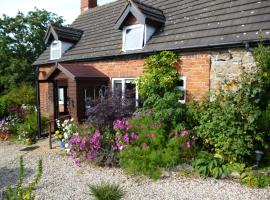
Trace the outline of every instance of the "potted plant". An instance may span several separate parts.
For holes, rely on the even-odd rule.
[[[60,147],[65,148],[65,142],[63,134],[58,130],[56,132],[55,130],[55,134],[56,138],[60,141]]]

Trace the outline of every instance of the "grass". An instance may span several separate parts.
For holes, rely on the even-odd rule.
[[[123,188],[116,184],[104,183],[104,182],[97,185],[89,185],[90,193],[90,195],[95,197],[96,200],[119,200],[123,198],[125,194],[125,192]]]

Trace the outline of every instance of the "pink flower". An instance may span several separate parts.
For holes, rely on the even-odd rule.
[[[142,146],[143,149],[146,149],[148,147],[147,143],[143,143]]]
[[[152,139],[156,139],[156,134],[154,133],[152,133]]]
[[[97,138],[101,136],[101,134],[99,130],[96,130],[94,134],[95,138],[96,136]]]
[[[184,137],[188,135],[189,134],[188,131],[188,129],[187,131],[185,127],[181,132],[181,136]]]
[[[187,148],[191,148],[191,143],[192,142],[188,141],[187,141],[186,145],[187,143]]]
[[[146,133],[145,136],[147,139],[149,137],[149,133]]]
[[[153,129],[155,128],[155,125],[152,123],[151,122],[150,128]]]

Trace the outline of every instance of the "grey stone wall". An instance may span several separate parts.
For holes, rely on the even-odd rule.
[[[229,82],[234,80],[237,82],[239,81],[239,77],[243,70],[247,72],[251,72],[256,69],[255,68],[256,65],[252,52],[247,51],[244,49],[227,49],[229,50],[224,50],[212,52],[211,55],[211,59],[210,80],[210,91],[213,92],[222,86],[224,83]]]

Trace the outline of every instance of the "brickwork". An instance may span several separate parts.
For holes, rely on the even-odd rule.
[[[97,7],[97,0],[81,0],[80,4],[80,8],[81,12],[82,13],[86,11],[91,8]]]
[[[194,53],[187,53],[181,54],[181,58],[178,62],[177,65],[178,71],[179,71],[181,75],[186,77],[187,88],[187,99],[190,99],[192,97],[197,100],[203,97],[209,92],[210,78],[210,67],[211,63],[210,56],[209,52],[198,52]]]
[[[196,52],[192,53],[186,53],[182,54],[176,66],[178,70],[181,75],[186,76],[187,80],[187,88],[188,100],[192,95],[195,99],[199,99],[209,92],[210,70],[210,54],[207,52]],[[144,65],[144,58],[140,56],[135,56],[121,59],[116,59],[97,61],[89,62],[80,64],[92,66],[107,76],[112,80],[112,78],[135,78],[139,76],[143,71]],[[82,117],[77,113],[82,113],[78,107],[77,109],[78,104],[83,105],[83,104],[77,102],[82,100],[83,93],[81,83],[70,80],[68,82],[68,95],[70,99],[69,111],[75,116]],[[52,113],[53,106],[49,104],[50,110],[46,103],[53,104],[53,100],[49,99],[46,100],[46,94],[48,93],[51,99],[53,95],[52,83],[50,89],[47,83],[41,83],[40,86],[41,107],[41,111],[42,115],[49,116],[48,112],[50,112],[50,117],[54,115]],[[48,66],[41,68],[42,76],[40,76],[40,80],[44,80],[44,78],[49,74]],[[76,63],[74,63],[74,67],[76,67]],[[46,90],[50,90],[49,92]]]

